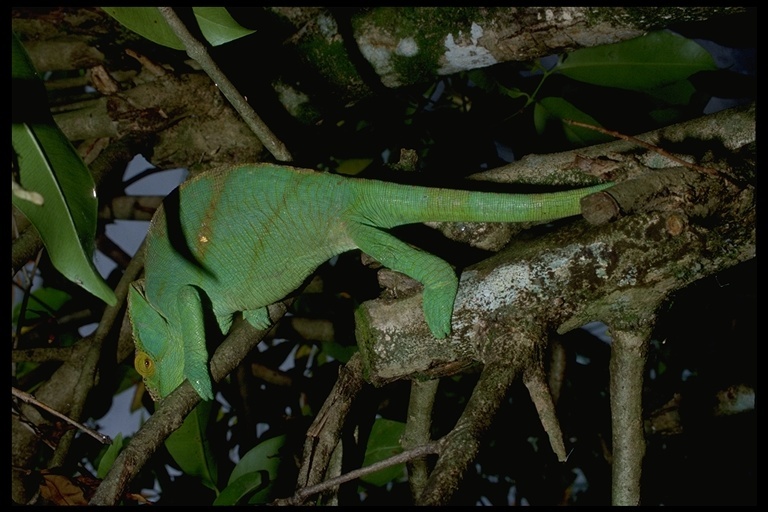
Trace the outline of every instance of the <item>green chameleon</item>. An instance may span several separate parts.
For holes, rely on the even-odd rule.
[[[458,280],[451,266],[439,258],[408,245],[385,230],[403,224],[431,221],[454,221],[515,222],[552,220],[580,214],[580,198],[613,185],[609,183],[568,191],[538,194],[509,194],[430,188],[343,177],[302,169],[265,164],[239,166],[206,172],[184,183],[166,199],[149,226],[146,243],[145,276],[130,286],[129,309],[136,349],[135,365],[153,399],[158,400],[168,395],[187,378],[202,399],[213,400],[205,333],[213,335],[214,322],[223,336],[230,330],[235,312],[242,312],[245,319],[260,330],[269,327],[267,307],[294,291],[321,264],[339,253],[358,248],[385,265],[423,283],[423,308],[427,324],[436,339],[448,336]]]

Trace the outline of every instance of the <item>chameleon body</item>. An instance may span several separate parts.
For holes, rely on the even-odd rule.
[[[145,277],[133,283],[129,291],[129,308],[136,350],[135,365],[155,401],[168,395],[187,378],[202,399],[213,400],[205,334],[228,333],[237,312],[259,330],[270,326],[267,307],[294,291],[318,266],[339,253],[358,248],[390,268],[414,278],[424,285],[423,308],[428,327],[436,338],[448,336],[459,279],[446,261],[404,243],[386,231],[394,226],[425,221],[454,221],[515,222],[552,220],[580,214],[580,198],[613,185],[609,183],[567,191],[539,194],[508,194],[421,187],[347,177],[263,163],[210,171],[187,181],[166,199],[154,216],[146,238]]]

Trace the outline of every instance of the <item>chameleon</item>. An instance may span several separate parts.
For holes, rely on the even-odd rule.
[[[396,226],[429,221],[488,222],[525,222],[553,220],[580,214],[580,198],[612,186],[610,182],[572,190],[534,194],[518,194],[426,187],[349,177],[280,165],[259,163],[241,165],[210,170],[184,182],[166,198],[153,217],[145,239],[145,275],[129,286],[128,308],[135,348],[134,364],[153,400],[161,400],[187,379],[203,400],[214,399],[208,365],[207,336],[225,335],[232,325],[234,315],[240,313],[254,327],[265,330],[270,324],[267,307],[295,291],[321,264],[341,253],[358,248],[391,269],[405,274],[423,284],[423,313],[433,337],[444,338],[450,333],[453,308],[459,281],[452,267],[440,258],[405,243],[386,230]]]

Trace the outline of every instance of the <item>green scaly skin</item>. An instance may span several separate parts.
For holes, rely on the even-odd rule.
[[[211,336],[209,317],[223,336],[230,330],[235,312],[241,312],[254,327],[264,329],[270,325],[266,307],[294,291],[318,266],[339,253],[358,248],[390,268],[414,278],[424,285],[423,306],[426,322],[436,339],[448,336],[458,283],[457,275],[444,260],[403,243],[385,230],[394,226],[426,221],[503,222],[547,221],[580,214],[580,198],[609,187],[611,183],[562,192],[539,194],[504,194],[420,187],[351,178],[281,166],[256,164],[211,171],[186,182],[165,201],[152,220],[147,236],[145,278],[132,283],[128,298],[136,350],[135,365],[155,401],[169,395],[186,377],[204,400],[213,400],[206,345],[206,332]]]

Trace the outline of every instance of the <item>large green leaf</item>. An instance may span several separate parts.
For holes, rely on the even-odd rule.
[[[697,72],[717,69],[711,54],[694,41],[666,31],[650,33],[641,37],[614,44],[581,49],[568,54],[564,61],[556,67],[554,71],[580,81],[597,85],[643,91],[660,87],[685,79]]]
[[[202,401],[195,408],[185,419],[181,427],[175,431],[166,439],[165,444],[169,452],[182,471],[187,475],[199,477],[204,486],[212,489],[218,493],[217,483],[218,473],[217,465],[213,456],[207,434],[208,426],[214,401]]]
[[[247,503],[252,504],[266,503],[270,498],[270,494],[281,461],[280,450],[285,443],[286,436],[279,436],[267,440],[260,443],[245,454],[234,468],[229,478],[228,485],[214,501],[214,505],[231,505],[242,504],[247,498]]]
[[[41,82],[21,43],[12,35],[12,76],[14,91],[24,92],[23,96],[14,94],[14,100],[26,103],[14,106],[12,117],[12,145],[17,157],[20,187],[40,197],[43,203],[28,200],[27,196],[12,193],[12,202],[30,221],[38,231],[53,264],[64,276],[111,305],[117,303],[114,293],[95,269],[92,258],[96,228],[98,203],[92,176],[72,145],[54,122],[47,108],[47,99]]]
[[[102,9],[127,28],[153,42],[177,50],[185,50],[184,45],[168,25],[157,7],[102,7]],[[211,45],[217,46],[245,36],[255,32],[239,25],[231,16],[224,7],[194,7],[193,12],[203,35]]]
[[[378,418],[374,422],[364,457],[363,468],[402,452],[400,441],[405,427],[405,423],[386,419]],[[364,476],[360,479],[366,482],[378,486],[382,486],[405,475],[405,464],[397,464]]]

